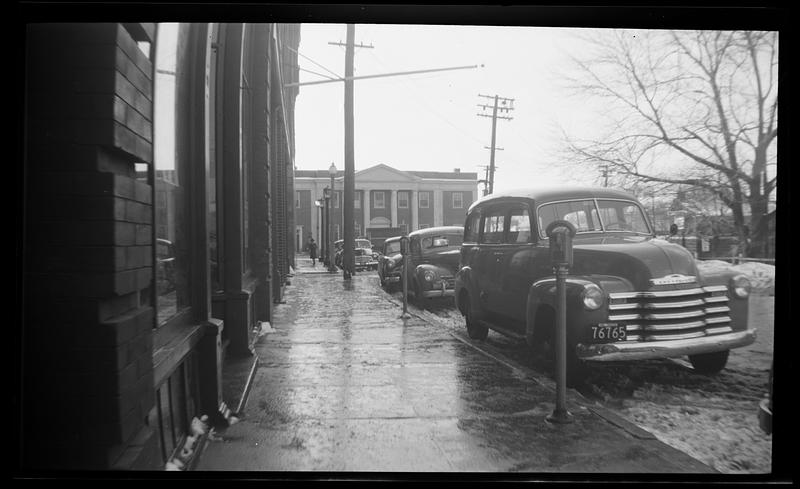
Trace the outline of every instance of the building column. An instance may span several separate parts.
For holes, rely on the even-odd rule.
[[[371,217],[370,216],[370,207],[371,203],[370,194],[371,190],[368,188],[363,189],[362,202],[362,207],[364,219],[364,235],[367,236],[367,229],[369,226]]]
[[[410,231],[416,231],[419,226],[419,209],[418,194],[417,190],[411,190],[410,195],[409,204],[411,208],[412,218],[411,227]]]
[[[398,227],[397,204],[397,190],[390,190],[390,200],[391,218],[391,222],[390,227]]]
[[[434,226],[442,226],[444,221],[443,220],[443,194],[442,190],[436,189],[434,192]]]

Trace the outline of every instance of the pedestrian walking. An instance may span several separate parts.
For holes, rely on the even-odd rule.
[[[308,244],[309,255],[312,261],[312,266],[315,266],[317,257],[317,245],[312,237],[311,239],[310,237]]]

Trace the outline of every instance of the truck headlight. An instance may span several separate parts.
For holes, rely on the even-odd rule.
[[[589,310],[597,310],[603,305],[604,299],[604,294],[600,287],[594,284],[585,285],[581,296],[584,307]]]
[[[729,289],[732,294],[736,297],[742,299],[747,298],[750,294],[751,288],[751,284],[749,280],[746,276],[742,275],[737,275],[731,279],[729,285]]]
[[[436,279],[436,275],[433,271],[429,270],[425,270],[423,274],[423,276],[424,280],[428,282],[432,282]]]

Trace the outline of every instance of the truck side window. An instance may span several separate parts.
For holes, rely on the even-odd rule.
[[[505,228],[505,210],[498,209],[490,212],[485,218],[484,221],[483,237],[482,242],[487,243],[503,243],[503,236]]]
[[[480,216],[479,212],[475,211],[471,213],[466,222],[464,238],[464,242],[477,242],[480,228]]]
[[[527,243],[530,239],[530,222],[528,210],[527,208],[518,208],[511,211],[509,222],[509,231],[506,243]]]

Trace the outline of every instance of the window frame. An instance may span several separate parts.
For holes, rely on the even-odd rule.
[[[452,207],[454,209],[462,209],[464,200],[463,196],[463,192],[458,191],[458,192],[454,191],[451,195]],[[457,206],[456,204],[456,198],[457,194],[459,197],[459,201]]]
[[[383,191],[373,191],[373,208],[376,209],[384,209],[386,208],[385,203],[386,199],[385,198],[385,192]],[[381,196],[380,201],[380,205],[378,205],[378,195],[380,195]]]
[[[430,191],[419,191],[418,194],[418,208],[421,209],[426,209],[430,208]],[[425,205],[422,205],[423,199],[422,200],[423,194],[425,197]]]
[[[398,191],[397,195],[398,197],[397,206],[398,204],[398,209],[408,209],[410,204],[410,197],[409,192],[405,191]],[[405,202],[405,205],[402,203]]]

